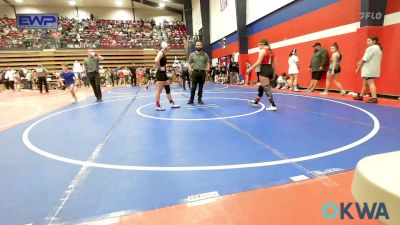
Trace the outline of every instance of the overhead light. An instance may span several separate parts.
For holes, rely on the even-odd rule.
[[[165,3],[164,2],[160,2],[159,5],[160,8],[164,8],[165,7]]]
[[[15,2],[20,3],[24,2],[22,1],[24,0],[15,0]]]
[[[123,1],[121,0],[116,0],[116,5],[121,6],[123,5]]]
[[[73,6],[76,5],[76,1],[74,0],[70,0],[68,1],[69,5]]]

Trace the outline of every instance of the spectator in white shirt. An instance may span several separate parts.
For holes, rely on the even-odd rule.
[[[14,90],[15,90],[14,84],[15,84],[16,75],[16,71],[12,69],[10,68],[12,67],[8,67],[6,72],[5,75],[5,79],[8,80],[8,88]]]
[[[371,98],[366,102],[371,103],[376,103],[378,102],[376,89],[375,82],[374,82],[376,78],[380,77],[382,57],[382,47],[377,36],[373,35],[367,39],[367,43],[368,47],[366,50],[362,60],[357,63],[356,74],[361,68],[361,77],[364,77],[363,85],[361,93],[353,99],[362,101],[367,88],[369,88],[371,93]]]
[[[297,54],[297,49],[293,49],[290,54],[289,57],[288,62],[289,66],[288,73],[290,77],[289,83],[291,87],[290,86],[291,91],[298,92],[299,92],[298,85],[299,64],[299,60]]]

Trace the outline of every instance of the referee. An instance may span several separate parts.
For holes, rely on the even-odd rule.
[[[188,63],[189,71],[191,71],[192,81],[191,95],[190,99],[187,104],[194,104],[194,98],[197,87],[198,84],[199,86],[198,97],[198,104],[205,104],[202,100],[202,94],[206,76],[206,71],[210,71],[210,59],[207,53],[203,52],[202,44],[200,41],[196,42],[196,51],[190,54]]]
[[[98,54],[96,54],[95,50],[89,48],[88,53],[88,58],[84,58],[84,63],[87,75],[89,79],[89,81],[97,100],[96,102],[102,102],[102,95],[101,91],[100,82],[99,65],[100,61],[104,60],[104,58]]]

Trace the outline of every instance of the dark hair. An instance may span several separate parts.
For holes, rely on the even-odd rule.
[[[270,50],[272,50],[268,41],[266,38],[261,38],[263,39],[260,39],[258,43],[261,44],[263,44],[269,47]]]
[[[269,43],[267,39],[265,38],[261,38],[263,39],[260,39],[258,43],[266,45],[269,45]]]
[[[337,43],[338,42],[336,42],[331,45],[334,47],[339,51],[339,47]]]
[[[294,49],[290,52],[289,57],[293,55],[297,54],[297,49]]]
[[[383,49],[382,45],[379,40],[377,36],[376,35],[372,35],[368,38],[371,40],[376,42],[374,43],[379,46],[381,50],[382,52],[383,50]]]
[[[338,46],[337,42],[334,42],[332,45],[333,48],[334,46],[339,54],[339,60],[342,60],[342,54],[339,49],[339,44]]]

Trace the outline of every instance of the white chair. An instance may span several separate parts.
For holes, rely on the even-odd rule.
[[[380,202],[384,203],[390,218],[389,221],[379,216],[379,220],[385,224],[396,225],[400,225],[400,151],[394,152],[375,155],[366,157],[359,161],[356,168],[352,186],[352,193],[358,203],[366,202],[370,207],[374,202],[379,203]]]

